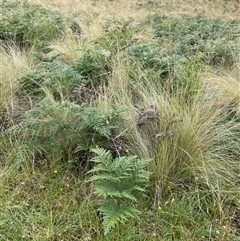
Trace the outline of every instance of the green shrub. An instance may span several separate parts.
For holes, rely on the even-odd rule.
[[[174,42],[178,42],[180,40],[184,40],[186,36],[191,35],[195,39],[192,44],[196,43],[202,40],[206,41],[207,40],[220,40],[218,39],[236,40],[239,36],[239,24],[237,20],[227,21],[222,20],[218,18],[214,19],[210,19],[206,17],[200,15],[196,17],[189,16],[185,15],[179,18],[173,18],[164,16],[156,15],[152,16],[154,17],[150,17],[153,29],[154,29],[155,37],[162,39],[169,40]]]
[[[143,68],[153,68],[158,67],[160,66],[158,57],[157,56],[160,51],[161,51],[161,47],[159,45],[152,43],[149,43],[145,44],[139,44],[131,45],[128,49],[128,54],[138,60],[143,66]]]
[[[113,130],[117,129],[119,118],[119,113],[123,111],[122,109],[111,109],[104,111],[84,105],[79,105],[66,101],[55,101],[52,97],[48,96],[34,106],[35,107],[25,113],[22,123],[14,126],[7,132],[9,132],[18,139],[24,140],[24,146],[17,152],[16,156],[23,161],[27,161],[24,156],[32,155],[27,153],[32,153],[36,160],[39,158],[48,160],[49,164],[53,160],[65,159],[70,160],[76,158],[85,165],[89,158],[88,153],[89,149],[98,145],[109,149],[112,145],[111,139],[113,134]]]
[[[62,96],[69,96],[72,90],[74,89],[75,85],[81,84],[83,81],[81,75],[77,72],[73,70],[70,66],[60,61],[56,61],[52,62],[42,62],[37,65],[32,69],[24,73],[18,81],[19,81],[21,87],[19,91],[21,95],[24,93],[31,95],[32,97],[38,95],[43,92],[43,87],[48,87],[51,92],[57,95],[62,92]]]
[[[240,57],[240,55],[239,50],[237,46],[231,43],[224,42],[218,41],[220,42],[217,41],[213,42],[210,49],[208,53],[205,54],[205,61],[206,63],[218,66],[222,65],[227,66],[233,66],[236,62],[236,58]]]
[[[86,79],[96,80],[97,79],[103,75],[107,75],[111,69],[110,70],[110,66],[108,62],[109,54],[101,50],[95,49],[86,49],[83,53],[78,59],[73,62],[72,68],[78,72],[80,74]]]
[[[58,55],[47,55],[50,57],[45,57],[45,53],[34,53],[41,62],[32,69],[23,74],[18,80],[21,85],[20,92],[29,94],[33,96],[43,93],[43,89],[46,88],[58,98],[69,99],[74,96],[74,92],[77,88],[85,86],[85,90],[90,94],[85,99],[91,98],[91,95],[93,95],[92,90],[102,84],[101,80],[106,81],[106,77],[111,73],[110,64],[108,61],[108,55],[102,51],[93,49],[86,49],[80,57],[75,60],[72,64],[67,64],[57,59]],[[47,46],[45,51],[51,51]]]
[[[95,41],[96,45],[108,51],[112,54],[116,54],[116,53],[124,50],[131,45],[136,42],[136,38],[135,40],[134,35],[137,31],[137,28],[130,25],[133,21],[133,19],[128,19],[130,20],[111,20],[107,21],[104,28],[104,32],[103,36],[99,38]]]
[[[182,56],[174,54],[173,55],[169,55],[161,54],[161,53],[163,49],[164,48],[157,44],[149,43],[150,44],[146,44],[140,45],[142,44],[133,45],[128,48],[128,54],[127,58],[131,61],[133,65],[136,65],[144,72],[150,71],[150,75],[152,76],[154,71],[156,76],[157,75],[159,80],[159,84],[164,84],[164,83],[167,79],[168,78],[174,74],[174,69],[178,62],[182,60],[183,58]]]
[[[26,1],[16,1],[12,2],[4,1],[0,4],[1,12],[0,39],[5,43],[11,44],[12,42],[16,45],[22,47],[29,47],[35,44],[40,41],[50,41],[60,36],[63,32],[66,26],[65,26],[62,15],[58,12],[47,9],[39,5],[30,3]]]
[[[188,16],[184,16],[176,18],[167,17],[165,16],[155,15],[149,18],[149,23],[152,27],[156,38],[159,42],[159,46],[162,48],[167,48],[167,56],[178,55],[185,58],[199,53],[203,53],[203,60],[205,59],[206,63],[214,66],[222,64],[230,66],[234,64],[239,56],[238,47],[238,41],[240,34],[239,21],[235,20],[230,21],[226,21],[219,19],[211,19],[201,16],[194,17]]]

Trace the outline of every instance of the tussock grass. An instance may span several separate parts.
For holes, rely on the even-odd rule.
[[[106,108],[113,103],[117,105],[127,106],[127,111],[123,113],[124,120],[121,124],[121,131],[117,137],[123,140],[122,148],[126,148],[132,153],[153,159],[148,168],[153,172],[152,179],[152,194],[150,202],[155,208],[157,204],[162,207],[176,206],[178,212],[178,202],[186,202],[177,198],[180,193],[192,193],[193,203],[187,203],[202,211],[202,215],[207,215],[211,212],[215,220],[215,225],[226,226],[227,230],[223,228],[219,231],[215,230],[216,239],[221,232],[221,238],[226,237],[230,231],[228,206],[232,202],[239,204],[239,198],[233,194],[238,189],[237,184],[239,169],[239,147],[237,139],[239,138],[239,123],[234,121],[226,122],[229,117],[229,103],[222,101],[223,96],[219,98],[214,91],[210,90],[204,86],[192,97],[190,102],[186,101],[184,88],[176,95],[171,94],[168,90],[157,87],[151,79],[131,79],[124,68],[124,64],[119,59],[114,61],[114,73],[109,81],[109,85],[105,87],[97,102],[99,106]],[[155,113],[140,126],[139,119],[140,113],[149,110]],[[190,232],[187,238],[191,238],[190,230],[184,232]],[[195,220],[189,222],[201,222]],[[209,225],[206,229],[212,229]],[[217,221],[220,217],[221,222]],[[236,138],[232,139],[235,134]]]
[[[50,46],[54,51],[51,52],[51,54],[60,54],[58,58],[60,60],[67,63],[72,63],[74,59],[75,59],[79,56],[79,52],[75,50],[79,49],[79,45],[76,38],[73,36],[71,32],[67,33],[66,33],[63,38],[51,42]]]
[[[34,59],[31,54],[31,51],[21,51],[18,47],[14,46],[8,46],[2,45],[0,49],[0,56],[1,60],[0,69],[1,74],[0,87],[0,117],[5,119],[9,124],[14,121],[14,116],[18,115],[18,112],[21,111],[20,100],[15,94],[19,87],[19,84],[17,80],[24,72],[32,68],[36,63]]]
[[[204,79],[205,84],[207,89],[215,94],[218,99],[224,103],[222,104],[228,105],[229,107],[229,111],[236,112],[237,115],[239,115],[240,107],[239,105],[240,101],[240,70],[239,63],[236,63],[232,70],[226,72],[226,70],[224,69],[218,71],[218,73],[213,74],[215,73],[210,74],[210,72]]]
[[[228,106],[223,104],[221,100],[217,99],[215,93],[206,93],[205,88],[194,96],[190,104],[184,101],[184,95],[173,96],[166,91],[156,87],[151,80],[137,80],[133,84],[123,69],[123,64],[117,63],[115,67],[109,86],[105,89],[103,94],[99,96],[99,102],[100,106],[112,104],[127,106],[128,110],[125,114],[125,122],[122,127],[122,135],[128,140],[129,148],[132,152],[142,156],[144,154],[153,158],[151,170],[154,171],[155,180],[160,180],[161,183],[167,187],[173,182],[178,185],[193,178],[198,179],[208,170],[211,173],[206,173],[206,178],[215,178],[211,172],[211,168],[218,170],[223,168],[228,169],[228,165],[222,168],[218,166],[218,159],[224,159],[223,155],[230,146],[225,146],[222,152],[218,148],[218,144],[220,140],[231,139],[230,129],[238,128],[238,123],[234,124],[229,127],[223,123],[228,114],[227,110]],[[138,126],[139,115],[141,108],[147,111],[149,109],[155,111],[153,119],[147,119],[143,126]],[[217,158],[216,162],[210,163],[212,158]],[[138,98],[134,95],[136,90]],[[221,164],[226,165],[226,161]],[[170,179],[173,175],[173,180]]]

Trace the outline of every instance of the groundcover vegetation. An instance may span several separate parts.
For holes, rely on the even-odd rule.
[[[229,20],[199,15],[180,15],[173,16],[152,12],[142,18],[102,17],[98,14],[82,12],[68,14],[26,1],[3,1],[1,5],[0,40],[1,70],[0,121],[1,126],[0,153],[0,240],[189,240],[240,240],[240,23],[238,19]],[[96,24],[96,19],[102,19],[97,24],[99,34],[90,37],[87,33],[87,27]],[[135,5],[135,10],[144,9],[148,10],[154,1]]]

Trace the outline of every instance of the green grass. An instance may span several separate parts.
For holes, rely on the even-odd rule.
[[[239,192],[240,156],[240,68],[239,41],[240,31],[238,18],[230,20],[198,15],[182,15],[166,16],[156,11],[159,4],[152,1],[132,5],[131,14],[138,9],[143,9],[150,13],[138,18],[107,17],[100,14],[79,11],[76,15],[64,13],[29,3],[22,3],[21,8],[16,8],[19,2],[11,3],[6,0],[4,20],[0,28],[0,55],[1,59],[0,108],[0,240],[28,240],[79,240],[83,241],[92,240],[134,240],[138,241],[207,240],[237,241],[240,237],[240,196]],[[151,160],[146,169],[152,173],[146,181],[146,196],[138,195],[136,202],[127,204],[140,211],[139,219],[130,218],[127,222],[117,224],[112,232],[104,235],[103,222],[99,207],[99,197],[94,194],[94,183],[90,182],[92,168],[97,166],[90,161],[94,155],[89,149],[97,147],[104,148],[112,153],[113,158],[135,155],[141,158]],[[18,20],[24,17],[24,29]],[[52,24],[56,19],[60,20],[54,29]],[[41,10],[38,19],[35,9]],[[36,26],[33,32],[31,20]]]
[[[9,186],[9,189],[5,188],[3,193],[4,197],[1,201],[1,230],[6,229],[4,233],[1,232],[1,238],[4,240],[10,239],[19,240],[57,240],[61,240],[61,236],[65,240],[70,239],[75,240],[79,240],[78,233],[88,232],[89,227],[86,224],[86,219],[94,217],[94,208],[89,208],[94,204],[86,197],[90,195],[85,192],[86,187],[83,188],[82,179],[73,176],[58,168],[55,174],[55,169],[47,171],[39,170],[27,170],[16,173],[6,173],[6,181],[0,184],[5,186]],[[76,213],[76,207],[80,211]],[[16,179],[19,181],[16,184]]]

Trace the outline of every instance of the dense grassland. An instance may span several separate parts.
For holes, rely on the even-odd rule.
[[[240,4],[238,0],[186,1],[149,1],[97,0],[79,1],[53,0],[23,1],[7,0],[0,3],[0,152],[0,240],[17,241],[25,240],[80,241],[131,241],[177,240],[192,241],[204,240],[221,241],[240,241]]]

